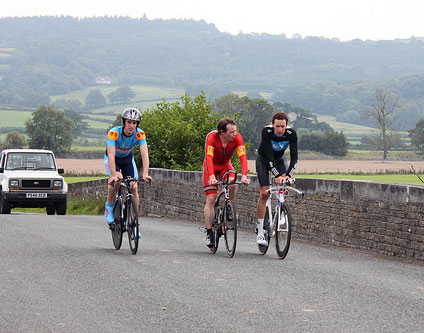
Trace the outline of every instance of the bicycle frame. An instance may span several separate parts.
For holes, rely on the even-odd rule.
[[[286,198],[290,191],[292,191],[303,196],[302,192],[290,186],[291,184],[284,182],[283,184],[272,187],[267,190],[268,196],[266,203],[266,211],[264,225],[264,235],[267,240],[268,244],[264,245],[258,244],[259,251],[263,256],[267,251],[271,237],[275,236],[275,242],[277,254],[282,260],[286,256],[290,245],[291,232],[292,226],[292,219],[289,207],[286,202]],[[277,200],[274,210],[272,210],[272,200],[273,198]]]
[[[228,257],[233,257],[235,252],[237,233],[237,218],[234,207],[231,202],[229,187],[233,185],[239,184],[242,182],[237,181],[237,174],[234,172],[234,181],[229,181],[229,173],[226,173],[222,178],[226,180],[220,180],[217,184],[223,186],[217,195],[214,205],[215,216],[214,217],[214,227],[213,225],[214,232],[215,246],[211,248],[212,253],[216,253],[218,246],[220,236],[224,234]],[[228,209],[231,213],[232,218],[229,218]]]
[[[269,212],[268,216],[269,220],[269,227],[272,232],[272,236],[276,235],[275,234],[275,230],[274,226],[276,221],[281,221],[281,211],[279,208],[285,201],[288,194],[289,189],[294,191],[300,194],[303,193],[292,187],[284,185],[278,185],[273,187],[268,190],[269,196],[266,203],[266,208]],[[278,199],[273,212],[272,208],[272,196]],[[281,229],[281,225],[277,226],[278,231],[287,231],[288,225],[286,224],[286,229]]]
[[[128,177],[119,179],[116,181],[121,182],[115,199],[114,210],[114,215],[115,221],[112,230],[112,237],[115,248],[119,250],[122,243],[122,236],[124,232],[127,232],[132,254],[136,254],[138,247],[139,232],[138,211],[138,203],[135,202],[133,194],[133,189],[130,183],[139,181],[139,179]],[[124,189],[127,193],[122,193]],[[117,210],[119,206],[119,212]]]

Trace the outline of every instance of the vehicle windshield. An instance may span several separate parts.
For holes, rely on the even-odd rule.
[[[55,166],[53,156],[51,153],[31,153],[16,152],[7,154],[6,169],[9,170],[55,170]]]

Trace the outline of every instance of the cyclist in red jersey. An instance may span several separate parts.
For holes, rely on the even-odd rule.
[[[236,125],[233,119],[229,118],[224,118],[218,122],[217,130],[209,132],[206,138],[205,151],[205,157],[203,165],[203,180],[204,190],[207,197],[204,209],[205,224],[207,233],[206,238],[206,244],[209,248],[214,246],[214,238],[212,234],[212,228],[214,216],[214,203],[217,196],[217,179],[229,170],[235,172],[230,160],[236,148],[241,163],[242,173],[241,181],[247,185],[251,182],[247,177],[247,162],[246,149],[241,134],[238,133]],[[230,200],[236,195],[236,185],[231,185],[229,189],[230,191]],[[234,179],[234,176],[229,179]]]

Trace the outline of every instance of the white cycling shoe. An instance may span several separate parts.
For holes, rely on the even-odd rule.
[[[267,246],[268,244],[268,243],[264,235],[262,234],[257,236],[257,240],[256,241],[258,245],[260,245]]]

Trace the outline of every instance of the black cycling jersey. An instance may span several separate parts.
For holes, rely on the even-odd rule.
[[[262,131],[262,139],[258,152],[267,162],[269,167],[275,178],[281,176],[284,172],[279,171],[276,165],[276,160],[280,159],[284,154],[285,150],[290,146],[290,163],[288,169],[285,173],[288,176],[292,177],[296,167],[298,158],[297,137],[296,131],[291,128],[287,128],[283,135],[279,137],[280,136],[275,135],[272,125],[268,125]]]

